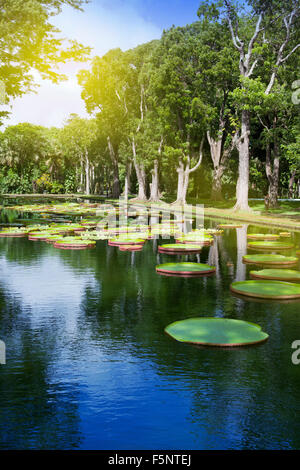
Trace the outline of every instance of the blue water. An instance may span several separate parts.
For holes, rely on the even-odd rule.
[[[0,239],[0,338],[6,342],[8,363],[0,366],[0,449],[280,449],[300,449],[300,366],[293,365],[291,359],[293,341],[300,338],[300,303],[258,302],[236,298],[228,291],[232,280],[247,278],[250,269],[240,262],[245,250],[245,229],[225,230],[212,247],[204,247],[199,259],[191,255],[190,260],[213,263],[218,267],[216,276],[198,279],[163,277],[155,273],[155,264],[181,258],[157,254],[156,241],[148,241],[141,252],[131,253],[108,247],[106,241],[98,241],[96,249],[79,251],[59,250],[44,242],[31,242],[26,239]],[[173,321],[200,315],[236,318],[257,322],[271,336],[266,343],[246,348],[227,349],[199,348],[176,342],[164,334],[164,327]],[[299,247],[298,235],[293,235],[293,242]],[[247,231],[259,230],[250,226]]]

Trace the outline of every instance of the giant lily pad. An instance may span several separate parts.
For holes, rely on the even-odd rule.
[[[217,318],[206,318],[191,318],[186,320],[174,322],[165,328],[165,332],[178,341],[209,346],[214,346],[229,347],[251,345],[263,342],[268,339],[268,334],[264,333],[259,325],[241,320]]]
[[[255,255],[247,255],[243,256],[243,262],[251,264],[268,265],[279,265],[284,266],[293,265],[297,263],[299,258],[295,257],[289,257],[277,254],[257,254]]]
[[[8,227],[10,228],[6,228],[0,231],[0,237],[26,237],[28,232],[27,228],[23,227]]]
[[[110,246],[129,245],[141,245],[145,243],[145,240],[140,238],[115,238],[110,240],[109,239],[108,243]]]
[[[174,244],[168,244],[160,245],[157,250],[161,253],[175,254],[190,253],[198,253],[200,252],[202,248],[200,244],[183,244],[178,243]]]
[[[64,237],[66,238],[62,238],[59,240],[55,241],[53,245],[55,248],[66,249],[82,249],[91,248],[95,247],[96,243],[95,241],[89,240],[84,240],[79,237]]]
[[[242,228],[242,225],[238,224],[219,224],[218,227],[219,228],[223,229],[227,229]]]
[[[215,272],[216,268],[212,266],[206,264],[190,262],[181,262],[179,263],[167,263],[161,264],[156,266],[156,270],[158,273],[172,275],[180,276],[184,276],[188,275],[191,276],[202,276],[206,274],[211,274]]]
[[[209,245],[213,243],[213,237],[210,235],[206,234],[203,232],[201,233],[190,233],[181,237],[177,238],[176,241],[177,243],[181,243],[188,244],[186,243],[193,244],[198,243],[204,245]]]
[[[141,251],[143,249],[143,245],[132,244],[130,245],[119,245],[119,250],[122,251]]]
[[[291,249],[295,246],[294,245],[287,243],[283,242],[271,241],[257,241],[255,242],[249,242],[248,244],[248,248],[262,250],[260,249],[267,250],[276,250],[274,251],[281,250]]]
[[[254,271],[250,271],[250,276],[255,279],[260,279],[281,280],[291,282],[295,282],[299,281],[300,283],[300,271],[284,269],[262,269],[264,270]]]
[[[246,281],[233,282],[230,287],[231,291],[238,294],[247,296],[260,298],[267,299],[279,299],[279,300],[300,298],[300,285],[298,284],[287,282],[271,280],[252,280]]]
[[[250,233],[252,234],[247,234],[247,238],[249,239],[258,240],[275,240],[279,239],[279,235],[275,234],[270,234],[254,233]]]

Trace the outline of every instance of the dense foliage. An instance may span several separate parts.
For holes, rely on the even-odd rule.
[[[293,0],[282,2],[249,1],[235,3],[226,0],[202,3],[198,11],[199,21],[184,27],[172,27],[159,39],[124,52],[116,48],[103,56],[93,58],[90,69],[80,71],[78,78],[84,101],[92,119],[84,119],[72,114],[62,129],[49,129],[25,123],[6,128],[0,136],[0,189],[2,193],[52,192],[109,194],[117,197],[122,193],[138,194],[138,199],[156,201],[162,198],[180,203],[201,197],[219,199],[237,196],[236,208],[246,210],[248,206],[248,194],[253,197],[267,197],[267,203],[276,207],[278,197],[300,197],[300,160],[299,103],[293,99],[299,73],[299,3]],[[49,61],[66,60],[72,53],[81,58],[88,50],[74,43],[71,50],[58,53],[61,43],[54,46],[49,37],[52,31],[46,14],[42,38],[48,45],[48,50],[36,51],[32,57],[24,53],[25,41],[18,53],[19,61],[14,72],[9,64],[15,57],[6,59],[6,66],[0,67],[0,77],[6,76],[8,94],[15,96],[29,90],[31,82],[29,71],[33,64],[49,78]],[[31,2],[37,15],[51,7],[58,9],[63,2]],[[37,35],[41,34],[33,15],[29,14]],[[6,29],[0,39],[10,48]],[[3,8],[0,12],[0,21],[9,15]],[[21,34],[28,36],[28,25],[21,28]],[[69,2],[76,8],[83,2],[75,1]],[[11,10],[11,20],[18,10]]]

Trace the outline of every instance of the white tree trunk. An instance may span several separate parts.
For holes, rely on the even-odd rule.
[[[145,171],[144,166],[143,164],[137,161],[136,148],[134,139],[132,139],[132,144],[133,160],[135,168],[137,178],[138,182],[138,195],[136,199],[138,200],[145,201],[147,200],[146,189],[146,175]]]
[[[250,124],[250,113],[246,110],[242,110],[242,119],[241,136],[240,140],[238,144],[239,156],[239,174],[236,189],[236,204],[234,208],[236,210],[246,211],[250,211],[248,201],[249,179],[249,146]]]
[[[152,171],[152,179],[150,187],[150,196],[149,201],[154,202],[158,202],[160,198],[159,191],[159,181],[158,164],[158,160],[155,160],[154,163],[154,167]]]
[[[90,172],[89,163],[88,154],[86,150],[85,161],[85,181],[86,185],[85,190],[85,194],[89,195],[90,193]]]

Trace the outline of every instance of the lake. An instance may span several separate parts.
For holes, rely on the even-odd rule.
[[[0,339],[6,342],[6,365],[0,365],[0,449],[9,449],[300,449],[300,365],[293,365],[291,344],[300,338],[300,302],[259,301],[236,298],[228,288],[234,280],[249,279],[249,271],[256,267],[242,263],[242,256],[247,253],[246,232],[266,232],[267,228],[245,225],[240,229],[225,229],[223,236],[217,236],[212,246],[204,247],[199,255],[167,255],[157,253],[157,246],[167,240],[148,240],[141,252],[123,252],[104,241],[97,241],[96,248],[84,250],[59,250],[44,242],[33,242],[23,238],[0,238]],[[270,336],[267,342],[252,347],[228,348],[202,348],[177,342],[164,333],[164,327],[175,321],[197,316],[233,318],[258,323]],[[165,277],[156,273],[155,265],[176,260],[185,260],[207,262],[217,267],[216,275],[198,278]],[[206,219],[205,226],[215,227],[219,221]],[[299,233],[292,235],[293,244],[299,248]],[[279,232],[270,227],[269,233]]]

